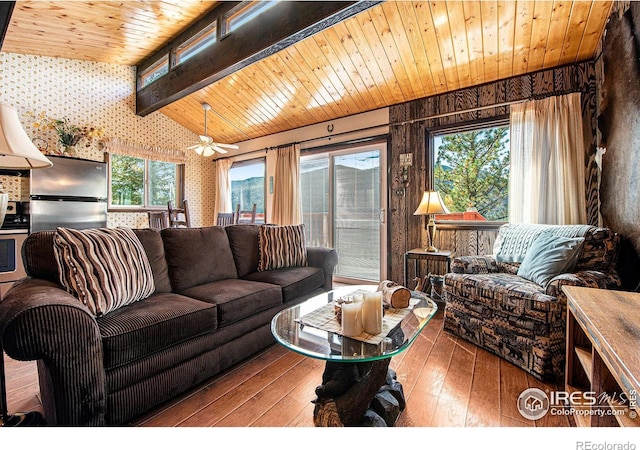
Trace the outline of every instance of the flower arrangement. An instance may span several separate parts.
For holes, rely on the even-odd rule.
[[[40,113],[37,117],[33,113],[29,113],[35,120],[33,124],[34,128],[40,130],[53,130],[57,135],[59,144],[61,148],[59,153],[63,154],[69,152],[81,142],[84,138],[87,142],[85,147],[89,147],[94,139],[104,136],[105,132],[104,128],[100,127],[78,126],[71,123],[68,118],[64,117],[60,119],[48,117],[45,113]]]

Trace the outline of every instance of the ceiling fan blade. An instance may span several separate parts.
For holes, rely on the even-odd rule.
[[[219,143],[215,142],[214,145],[225,148],[234,149],[239,149],[239,146],[238,146],[234,144],[227,144]]]
[[[213,147],[215,150],[222,154],[226,154],[227,152],[228,151],[224,149],[219,146],[219,144],[214,144]]]
[[[204,135],[200,135],[199,137],[202,143],[209,144],[210,144],[214,141],[213,140],[210,136]]]
[[[187,149],[196,149],[197,147],[201,147],[202,145],[203,144],[200,143],[187,147]]]

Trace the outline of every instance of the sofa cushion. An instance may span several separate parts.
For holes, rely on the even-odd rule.
[[[289,267],[304,266],[308,265],[307,256],[305,245],[304,224],[299,225],[294,225],[278,226],[266,225],[260,226],[259,233],[259,249],[260,258],[258,266],[258,271],[263,271]]]
[[[610,229],[603,227],[593,227],[585,235],[585,240],[577,263],[575,267],[575,271],[589,270],[610,271],[614,271],[617,261],[620,240],[620,236]]]
[[[282,304],[282,296],[280,286],[252,281],[233,279],[227,279],[196,286],[180,292],[181,294],[187,296],[216,305],[218,313],[218,327],[223,327],[251,316],[256,313]]]
[[[461,274],[447,273],[444,278],[445,283],[443,287],[447,300],[450,294],[454,297],[466,299],[479,313],[483,310],[496,312],[504,316],[525,318],[537,322],[545,323],[549,322],[550,318],[562,313],[562,306],[557,299],[546,294],[544,288],[537,284],[516,275],[503,273],[473,274]]]
[[[546,288],[550,280],[561,273],[571,272],[575,266],[580,251],[585,238],[566,238],[548,233],[541,233],[534,241],[529,248],[526,255],[517,272],[517,275],[534,282]]]
[[[132,230],[127,228],[104,228],[81,230],[58,227],[54,239],[54,253],[58,262],[58,269],[60,273],[60,281],[66,290],[82,301],[95,316],[100,316],[147,297],[153,293],[155,288],[152,270],[144,249],[140,241]]]
[[[163,242],[159,231],[151,229],[133,229],[134,232],[142,244],[148,257],[153,274],[155,289],[155,293],[171,292],[171,285],[168,276],[168,270],[165,258]]]
[[[39,278],[54,282],[58,284],[60,283],[57,261],[55,256],[53,243],[55,231],[51,230],[49,231],[41,231],[30,234],[25,241],[21,249],[22,253],[24,267],[28,276],[35,278]]]
[[[250,273],[257,271],[260,257],[259,254],[259,225],[238,224],[238,225],[225,227],[229,240],[235,263],[238,277],[241,278]]]
[[[123,365],[195,337],[215,330],[217,325],[217,313],[215,305],[172,293],[164,293],[153,295],[143,300],[127,306],[97,319],[102,338],[105,369],[109,369]]]
[[[219,280],[237,278],[237,273],[227,234],[223,227],[206,227],[202,228],[169,228],[161,230],[161,235],[163,240],[170,281],[174,292],[180,292],[195,286]]]
[[[501,226],[493,248],[494,255],[498,263],[521,263],[524,259],[528,249],[531,244],[540,233],[546,232],[558,236],[571,238],[582,237],[593,227],[588,225],[558,225],[536,224],[506,224]]]
[[[261,272],[254,272],[244,277],[243,279],[274,284],[280,286],[282,290],[283,301],[286,303],[301,296],[308,294],[319,288],[323,288],[324,284],[324,271],[320,268],[306,266],[302,267],[284,268]]]

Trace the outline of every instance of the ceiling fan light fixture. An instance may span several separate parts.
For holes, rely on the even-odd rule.
[[[204,134],[199,136],[199,142],[192,146],[186,148],[189,149],[193,149],[197,154],[205,157],[209,157],[214,155],[216,151],[222,154],[229,153],[225,148],[238,149],[238,145],[229,144],[225,144],[214,142],[212,138],[207,135],[207,113],[212,107],[206,102],[202,104],[204,112]]]

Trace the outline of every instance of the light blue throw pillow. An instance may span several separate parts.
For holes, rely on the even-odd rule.
[[[555,236],[550,233],[541,233],[532,243],[526,253],[525,257],[518,270],[517,275],[534,282],[546,288],[550,280],[559,274],[571,272],[575,266],[585,238],[570,238]]]

